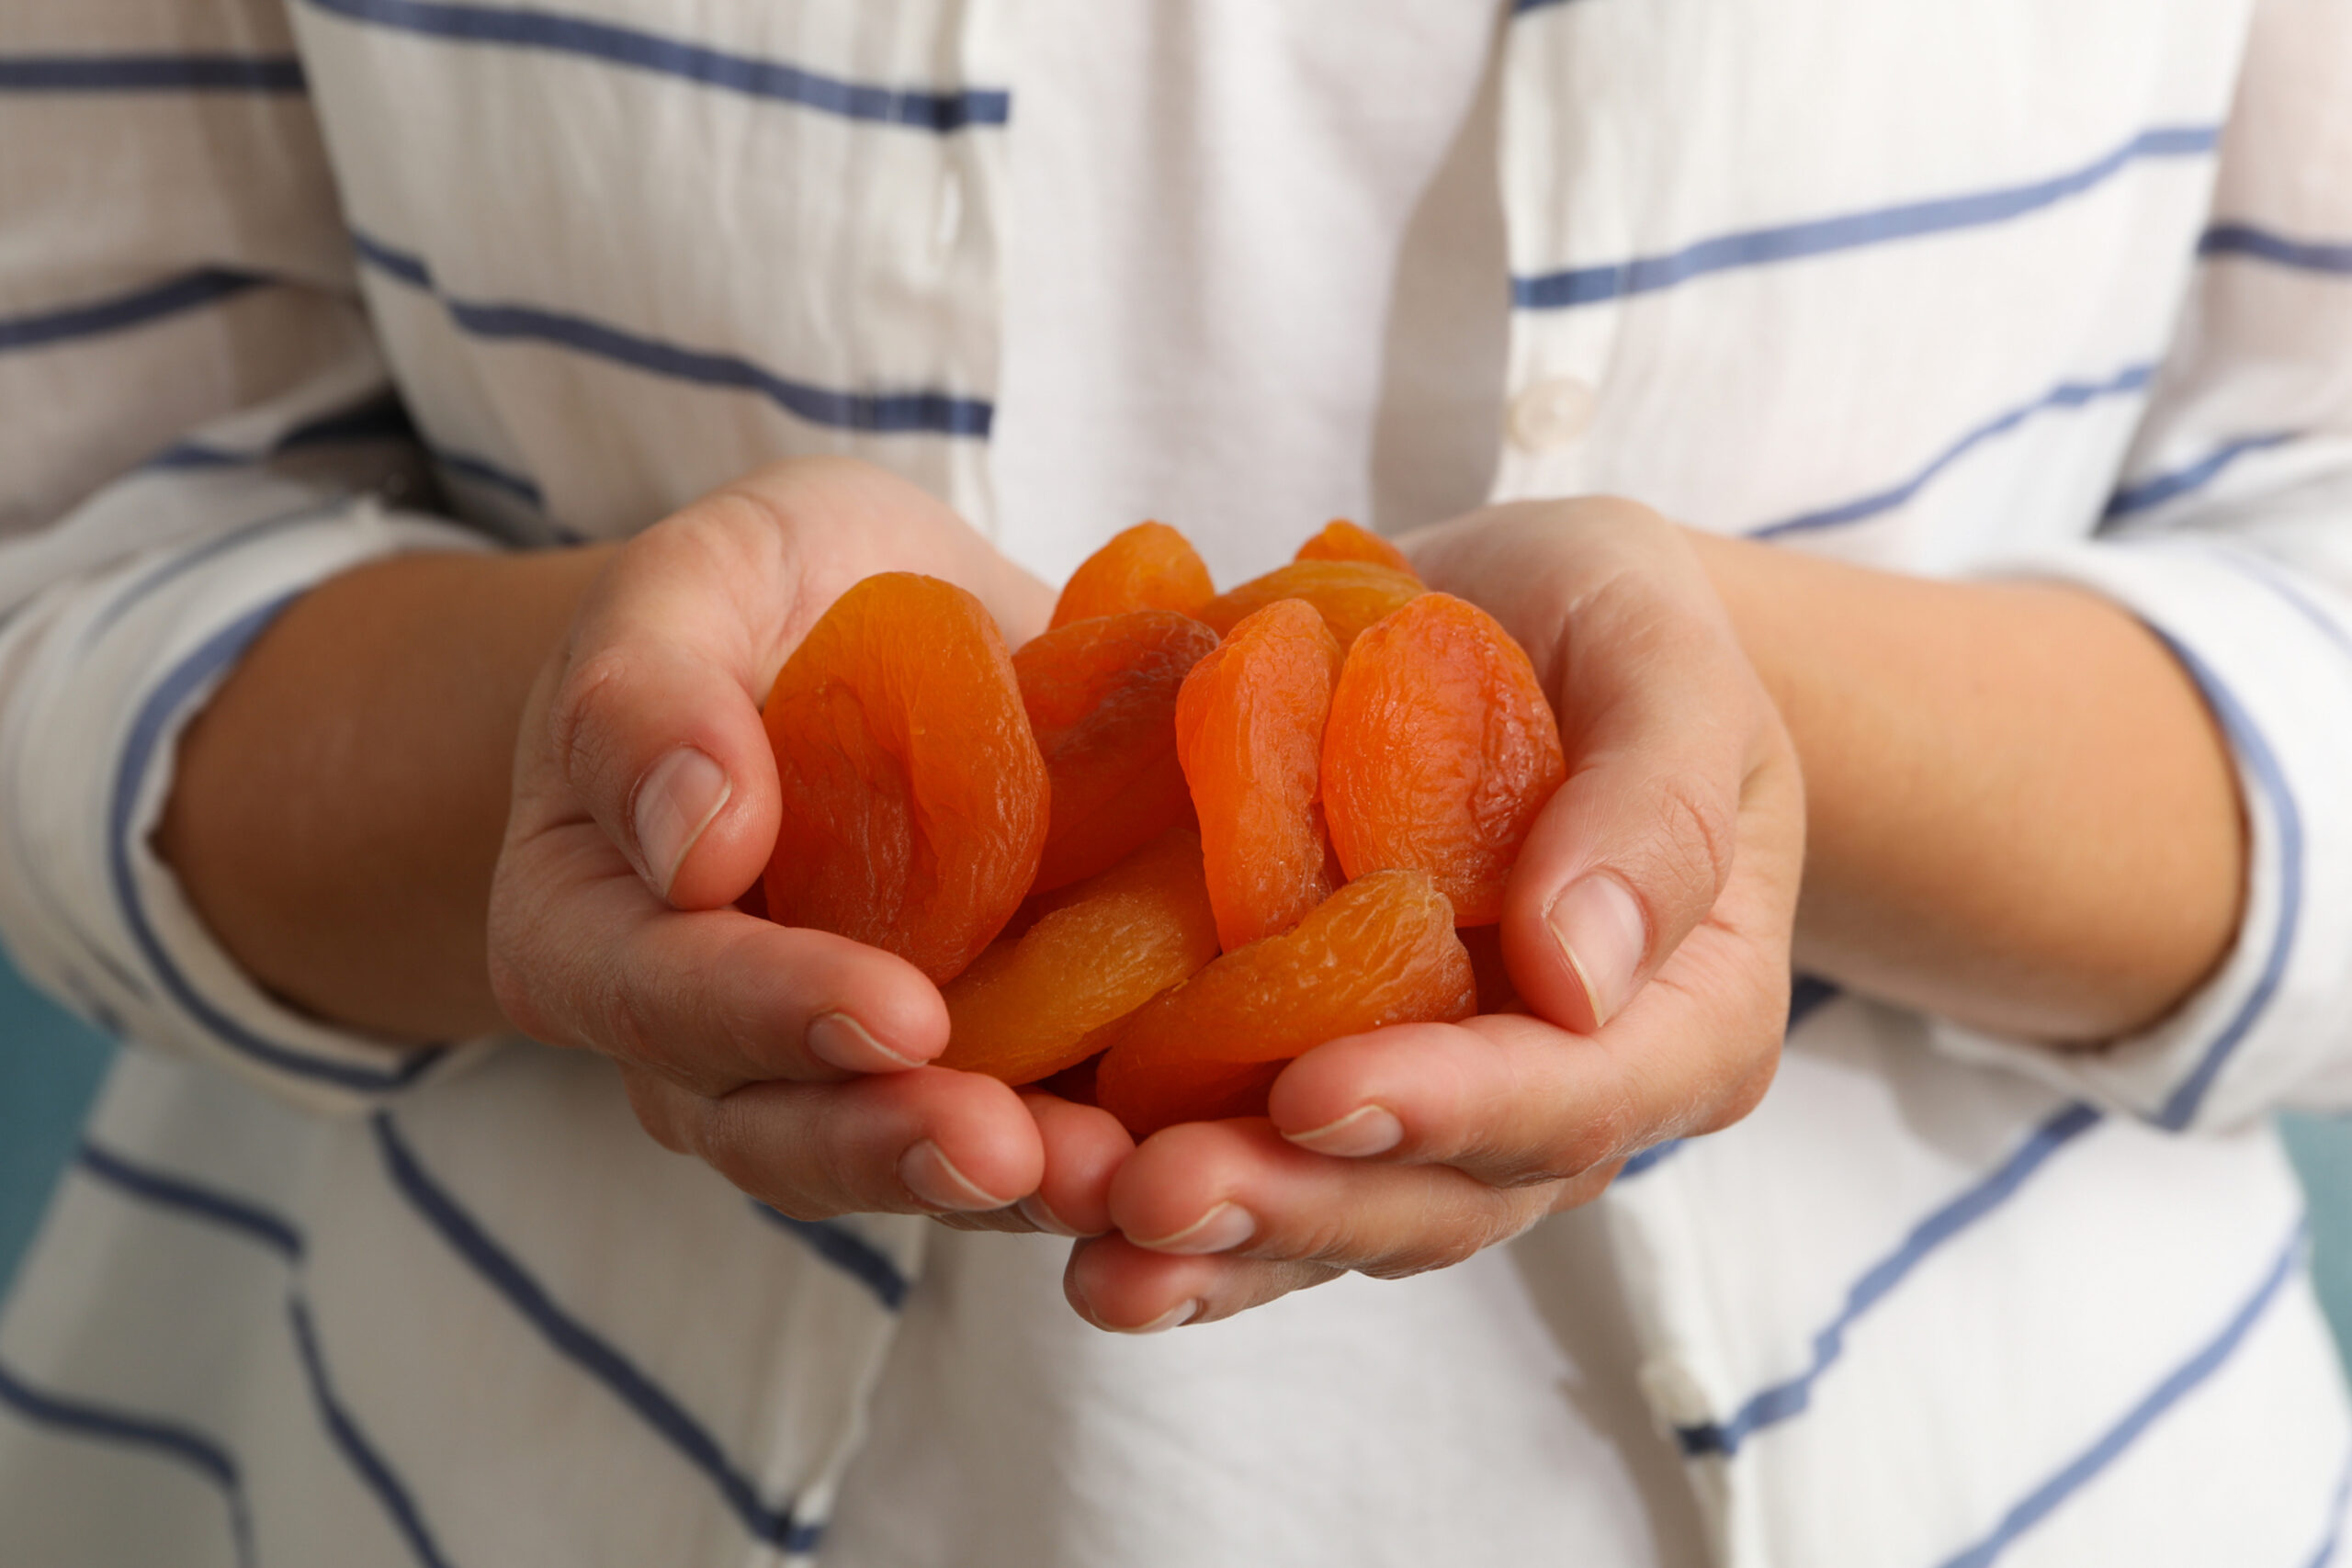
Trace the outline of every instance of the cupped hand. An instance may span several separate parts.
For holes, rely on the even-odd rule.
[[[1525,647],[1560,719],[1570,773],[1534,826],[1507,888],[1500,942],[1529,1013],[1391,1028],[1324,1044],[1296,1060],[1273,1085],[1268,1118],[1174,1126],[1150,1137],[1111,1177],[1106,1207],[1117,1233],[1079,1246],[1065,1281],[1073,1306],[1099,1326],[1135,1330],[1222,1318],[1348,1269],[1393,1278],[1455,1263],[1604,1190],[1631,1154],[1668,1139],[1721,1129],[1754,1108],[1775,1072],[1787,1010],[1791,931],[1804,847],[1802,781],[1789,738],[1699,560],[1679,529],[1629,502],[1589,500],[1495,507],[1403,540],[1428,582],[1486,606]]]
[[[781,927],[732,907],[755,885],[777,834],[781,795],[758,710],[786,657],[842,590],[872,572],[912,570],[957,582],[980,597],[1013,644],[1044,627],[1052,597],[944,506],[915,487],[859,463],[809,459],[770,466],[697,502],[622,547],[583,603],[564,644],[538,679],[519,732],[510,818],[491,895],[490,947],[495,995],[515,1026],[542,1042],[600,1051],[618,1063],[639,1121],[665,1146],[701,1157],[752,1196],[797,1218],[870,1211],[989,1215],[984,1224],[1099,1232],[1106,1174],[1132,1145],[1106,1113],[926,1065],[945,1047],[949,1021],[936,988],[899,957],[820,931]]]

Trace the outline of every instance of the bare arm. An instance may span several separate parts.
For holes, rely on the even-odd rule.
[[[1869,570],[1773,547],[1693,535],[1703,561],[1793,737],[1808,785],[1808,850],[1794,944],[1798,966],[1862,991],[1993,1031],[2060,1042],[2099,1042],[2155,1021],[2198,984],[2226,952],[2238,922],[2245,856],[2235,776],[2223,739],[2191,681],[2160,641],[2127,612],[2084,591],[2033,583],[1953,583]]]
[[[506,819],[516,728],[532,682],[560,643],[583,592],[613,552],[601,547],[521,556],[437,554],[394,558],[334,578],[299,601],[259,639],[182,739],[176,782],[159,830],[159,846],[208,924],[249,975],[305,1011],[400,1039],[449,1039],[487,1032],[502,1021],[488,982],[484,911]]]

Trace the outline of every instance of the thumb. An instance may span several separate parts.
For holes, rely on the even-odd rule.
[[[1589,1033],[1615,1017],[1715,906],[1732,874],[1745,788],[1769,755],[1773,710],[1702,573],[1624,572],[1579,603],[1551,653],[1548,687],[1562,726],[1569,775],[1536,819],[1506,888],[1501,938],[1506,960],[1523,998],[1544,1016],[1569,1029]]]
[[[741,897],[757,878],[772,849],[781,817],[776,773],[758,710],[775,671],[778,629],[796,601],[769,525],[753,509],[700,502],[641,535],[620,552],[584,603],[565,649],[542,683],[516,762],[516,831],[526,835],[591,818],[653,891],[681,909],[716,908]]]

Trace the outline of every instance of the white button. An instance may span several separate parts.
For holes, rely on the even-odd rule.
[[[1583,381],[1569,378],[1557,378],[1533,383],[1518,393],[1511,401],[1509,419],[1511,439],[1523,449],[1537,453],[1557,451],[1577,441],[1589,428],[1596,412],[1597,399],[1593,389]]]

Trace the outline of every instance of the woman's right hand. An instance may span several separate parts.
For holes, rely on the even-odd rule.
[[[989,1224],[1100,1232],[1110,1170],[1133,1145],[1105,1113],[928,1065],[947,1044],[948,1019],[936,987],[904,959],[822,931],[782,927],[733,908],[761,875],[780,822],[779,784],[758,710],[781,664],[824,610],[853,582],[873,572],[909,569],[958,582],[984,601],[1014,646],[1045,626],[1051,594],[927,493],[876,468],[839,460],[775,464],[702,499],[629,542],[586,595],[568,637],[538,678],[518,732],[511,813],[492,889],[489,931],[492,987],[509,1019],[538,1041],[600,1051],[618,1063],[639,1121],[665,1146],[700,1157],[752,1197],[797,1218],[855,1212],[1007,1213]]]

